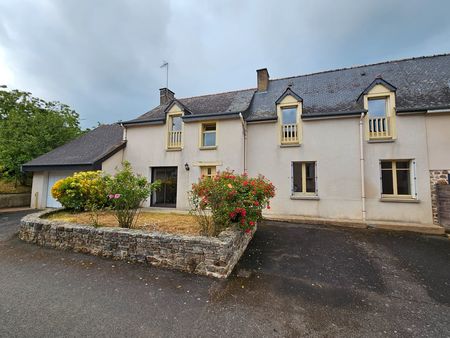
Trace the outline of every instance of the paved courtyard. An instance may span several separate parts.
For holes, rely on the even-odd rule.
[[[349,230],[270,222],[261,225],[245,254],[229,279],[222,281],[125,262],[117,262],[86,255],[54,250],[23,243],[15,236],[20,218],[28,212],[0,213],[0,337],[88,336],[105,337],[208,337],[217,336],[230,337],[367,336],[419,336],[442,337],[450,336],[450,240],[443,237],[421,236],[363,230]]]

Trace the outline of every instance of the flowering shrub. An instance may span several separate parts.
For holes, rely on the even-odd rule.
[[[211,235],[216,235],[229,226],[234,225],[246,232],[250,232],[257,222],[261,217],[262,208],[270,208],[269,199],[275,196],[275,186],[263,176],[259,176],[256,178],[249,178],[247,174],[237,175],[230,171],[226,171],[217,174],[215,177],[202,177],[198,183],[192,185],[192,190],[190,196],[190,200],[192,207],[192,211],[200,219],[205,219],[209,209],[210,211],[211,222],[204,221],[202,225],[204,234]]]
[[[99,209],[108,205],[107,192],[107,184],[110,178],[101,171],[87,171],[85,172],[78,172],[66,178],[57,181],[53,186],[51,190],[52,196],[66,208],[77,211],[91,210],[92,206]]]
[[[160,187],[160,182],[149,183],[146,178],[133,173],[131,166],[128,162],[123,162],[123,168],[119,171],[108,181],[107,188],[108,193],[104,195],[108,198],[120,227],[127,228],[131,228],[137,220],[138,212],[140,206],[143,201],[150,196],[151,193]]]

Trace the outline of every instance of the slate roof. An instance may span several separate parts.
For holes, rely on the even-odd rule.
[[[63,166],[66,168],[72,166],[84,166],[83,170],[88,169],[96,170],[101,168],[101,162],[125,146],[123,139],[123,128],[118,124],[113,124],[109,125],[101,125],[76,139],[65,144],[55,149],[28,162],[22,166],[24,171],[34,171],[40,167],[43,169],[49,167],[56,167]]]
[[[186,98],[177,99],[180,103],[186,107],[192,115],[202,115],[236,113],[242,113],[248,110],[254,93],[256,89],[248,89],[244,90],[234,91],[229,92]],[[158,106],[146,113],[133,120],[123,122],[124,124],[149,121],[163,121],[165,118],[165,111],[171,102]]]
[[[303,116],[318,116],[332,114],[344,114],[363,110],[363,103],[357,98],[378,76],[396,88],[396,101],[397,111],[415,110],[436,107],[450,107],[450,54],[441,55],[400,60],[328,71],[300,76],[271,80],[267,92],[255,93],[254,98],[247,115],[249,121],[261,119],[276,118],[275,102],[288,87],[303,99]]]
[[[276,101],[289,88],[297,95],[303,99],[303,118],[319,116],[358,114],[363,110],[362,100],[358,100],[359,96],[375,80],[379,78],[396,88],[396,103],[398,112],[434,108],[450,107],[450,54],[428,56],[339,69],[304,75],[270,80],[267,92],[256,92],[255,88],[223,93],[179,99],[193,115],[214,114],[219,114],[234,112],[242,112],[245,118],[249,121],[276,119]],[[165,116],[165,109],[170,103],[158,106],[134,120],[124,122],[124,125],[149,121],[158,121],[163,123]]]

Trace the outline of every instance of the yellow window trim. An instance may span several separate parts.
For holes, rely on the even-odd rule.
[[[301,164],[302,177],[302,181],[301,183],[302,187],[301,192],[293,192],[292,190],[292,196],[317,196],[317,188],[316,184],[317,184],[316,180],[317,174],[317,165],[315,161],[293,161],[292,164],[296,162]],[[315,174],[314,181],[315,191],[313,192],[307,192],[306,183],[306,164],[308,163],[313,163],[315,168]]]
[[[181,139],[178,145],[171,145],[170,139],[170,135],[172,131],[171,128],[171,122],[172,118],[176,117],[180,117],[184,116],[183,111],[176,105],[174,105],[170,111],[166,116],[166,150],[169,151],[179,150],[183,149],[184,143],[183,141],[184,137],[183,138],[184,132],[184,122],[181,123]]]
[[[287,95],[277,106],[278,128],[278,139],[279,145],[297,145],[302,143],[302,123],[301,119],[302,111],[302,102],[298,100],[291,95]],[[293,141],[283,141],[282,122],[282,108],[297,108],[297,140]]]
[[[215,166],[200,166],[201,176],[211,177],[215,177],[217,173],[217,167]],[[210,173],[208,173],[208,170],[210,170]]]
[[[407,194],[398,194],[397,175],[397,160],[382,160],[384,161],[380,161],[380,170],[383,171],[381,167],[381,162],[391,162],[392,164],[392,170],[391,168],[392,174],[393,194],[381,194],[381,199],[387,199],[385,200],[391,199],[408,200],[415,200],[416,198],[411,194],[405,195]],[[411,165],[412,160],[398,160],[402,162],[409,161],[409,169],[408,169],[410,177],[410,185],[412,184],[411,179],[412,170]],[[410,190],[413,191],[412,186],[410,186]]]
[[[203,121],[205,122],[201,122],[199,126],[199,149],[202,150],[213,150],[217,149],[218,145],[218,137],[219,133],[218,122],[216,121]],[[214,124],[216,129],[215,132],[216,135],[215,144],[214,146],[204,146],[203,143],[203,129],[204,125],[208,125],[209,124]]]
[[[193,163],[194,166],[202,167],[207,166],[222,166],[223,164],[223,163],[219,161],[211,162],[204,162],[201,161]]]
[[[371,99],[376,99],[385,98],[386,100],[387,109],[386,109],[389,126],[388,127],[390,135],[386,136],[378,137],[371,137],[369,127],[369,114],[367,113],[365,117],[365,138],[367,141],[372,140],[394,140],[397,138],[396,119],[396,101],[395,92],[390,91],[390,90],[381,84],[377,84],[363,97],[364,105],[364,109],[368,111],[368,101]]]

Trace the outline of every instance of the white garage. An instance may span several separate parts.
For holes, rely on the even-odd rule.
[[[72,175],[75,172],[71,171],[66,171],[64,172],[52,172],[48,173],[47,188],[46,207],[51,208],[57,208],[61,207],[61,204],[55,199],[53,197],[51,193],[51,190],[54,184],[59,180],[67,177]]]
[[[104,170],[111,173],[111,171],[122,163],[123,153],[127,141],[123,140],[123,127],[119,124],[113,124],[111,125],[101,125],[95,129],[84,134],[78,138],[59,147],[22,165],[22,170],[33,174],[32,192],[31,201],[31,208],[41,209],[46,208],[58,208],[62,206],[51,196],[51,188],[57,181],[71,175],[76,172],[94,170]]]

